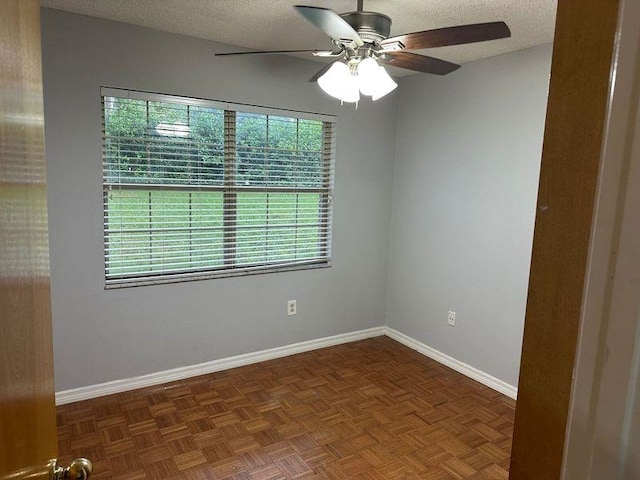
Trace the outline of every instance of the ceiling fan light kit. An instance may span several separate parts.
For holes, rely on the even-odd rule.
[[[332,51],[302,50],[259,51],[224,53],[219,55],[275,54],[297,53],[306,52],[319,57],[339,58],[334,63],[326,66],[314,75],[310,81],[316,81],[323,91],[343,102],[358,103],[361,94],[370,96],[374,102],[392,91],[398,86],[380,63],[424,73],[444,75],[456,70],[461,66],[443,60],[406,51],[479,42],[510,37],[511,33],[507,25],[502,21],[449,27],[411,33],[390,37],[391,19],[382,13],[363,11],[363,0],[357,0],[357,11],[340,14],[328,8],[299,5],[294,7],[303,17],[330,37],[336,49]]]
[[[317,83],[327,94],[344,102],[350,103],[359,102],[360,94],[371,96],[374,101],[386,95],[396,88],[397,84],[382,66],[378,65],[377,61],[369,57],[362,59],[352,59],[347,62],[339,61],[333,63],[329,69],[317,79]]]

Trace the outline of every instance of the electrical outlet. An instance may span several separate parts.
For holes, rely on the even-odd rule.
[[[287,312],[288,316],[296,315],[297,313],[297,307],[296,300],[289,300],[287,303]]]
[[[453,311],[449,311],[447,321],[449,326],[454,327],[455,327],[456,319],[456,313]]]

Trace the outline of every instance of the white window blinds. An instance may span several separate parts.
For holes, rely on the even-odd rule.
[[[139,92],[103,88],[103,190],[106,287],[135,285],[329,265],[331,256],[331,200],[333,187],[335,140],[334,117],[253,107]]]

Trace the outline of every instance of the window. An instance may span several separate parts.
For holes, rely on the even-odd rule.
[[[330,265],[334,146],[334,117],[130,91],[102,88],[103,123],[103,190],[106,287],[136,285]]]

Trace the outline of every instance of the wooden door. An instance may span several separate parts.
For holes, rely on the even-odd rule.
[[[40,33],[39,0],[0,0],[0,316],[0,479],[29,476],[50,478],[51,466],[57,455],[50,305],[46,186]]]

